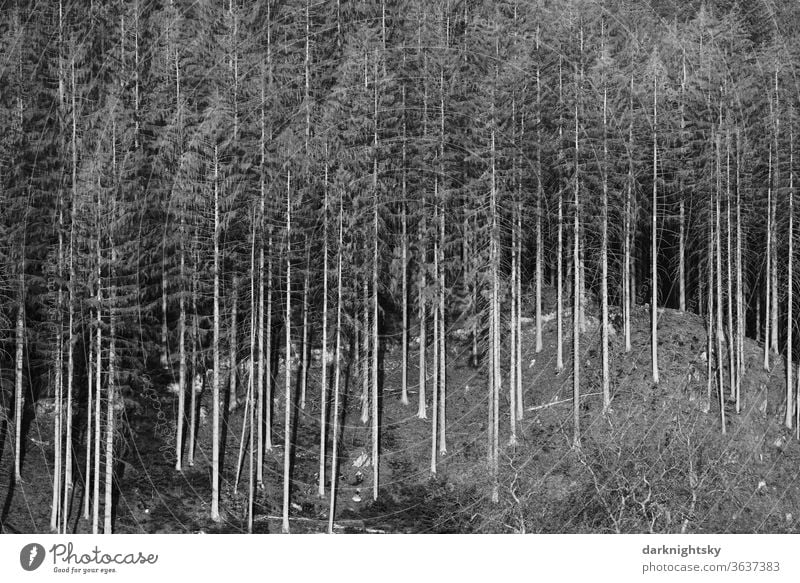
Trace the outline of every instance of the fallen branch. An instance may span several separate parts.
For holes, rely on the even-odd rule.
[[[534,411],[541,410],[557,405],[567,403],[572,403],[574,398],[564,399],[565,400],[556,401],[541,405],[526,408],[526,411]],[[581,399],[586,398],[592,396],[597,396],[603,394],[599,392],[595,392],[591,393],[584,394],[580,396]]]

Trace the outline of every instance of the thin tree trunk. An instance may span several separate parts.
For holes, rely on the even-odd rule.
[[[793,239],[794,235],[793,218],[794,211],[793,188],[793,173],[792,168],[793,162],[792,127],[790,123],[790,153],[789,176],[788,209],[788,267],[787,290],[787,347],[786,366],[787,376],[785,427],[792,428],[794,414],[793,385],[792,379],[793,365],[793,299]]]
[[[337,315],[335,351],[334,396],[333,413],[333,423],[331,469],[329,518],[328,531],[332,535],[335,512],[335,502],[336,498],[338,446],[339,420],[340,384],[341,376],[341,338],[342,316],[342,264],[343,242],[343,198],[340,194],[338,228],[337,265]]]
[[[304,279],[304,284],[302,304],[302,316],[303,322],[302,337],[301,374],[301,385],[300,408],[305,410],[308,380],[309,330],[308,307],[309,280],[310,268],[310,245],[306,238],[306,246],[307,250],[306,259],[306,271]]]
[[[272,318],[273,296],[273,270],[272,247],[272,234],[271,227],[268,239],[267,257],[267,282],[266,323],[265,378],[265,449],[270,452],[273,448],[272,439],[272,413],[273,391],[272,360]]]
[[[186,324],[186,304],[184,291],[185,271],[185,252],[184,248],[185,226],[184,212],[181,218],[181,231],[180,272],[181,292],[179,296],[179,371],[178,394],[178,404],[176,430],[176,470],[181,472],[182,468],[183,443],[185,412],[185,396],[187,380]]]
[[[771,252],[770,273],[772,297],[770,305],[771,331],[771,347],[774,354],[779,354],[779,330],[778,326],[779,316],[778,277],[777,236],[776,213],[778,190],[780,186],[780,158],[778,142],[780,128],[778,73],[776,69],[775,74],[775,122],[774,145],[775,166],[774,170],[775,186],[775,197],[772,198],[769,210],[771,217],[771,235],[772,243]]]
[[[737,327],[737,377],[736,400],[736,412],[739,413],[741,409],[741,389],[745,363],[744,358],[744,337],[746,333],[743,280],[742,245],[741,202],[740,179],[740,155],[741,147],[740,134],[737,128],[736,139],[736,267]],[[755,327],[759,328],[759,323],[757,318]]]
[[[626,191],[624,225],[623,290],[623,320],[625,352],[630,354],[631,348],[631,308],[633,303],[632,276],[631,264],[633,232],[632,234],[633,204],[633,193],[634,179],[633,160],[633,77],[631,77],[630,86],[628,141],[628,173]]]
[[[771,251],[772,241],[772,151],[770,144],[768,161],[767,206],[766,251],[765,287],[766,285],[764,318],[765,323],[763,365],[764,371],[769,371],[769,356],[771,335],[770,333],[771,321],[770,317],[772,296],[771,285],[771,271],[772,253]]]
[[[726,129],[726,252],[727,274],[727,326],[728,330],[727,343],[729,366],[730,396],[735,400],[736,388],[736,370],[735,361],[736,355],[735,344],[735,334],[733,322],[733,284],[732,269],[733,265],[732,248],[731,210],[730,143],[730,132]]]
[[[536,74],[536,168],[537,191],[536,208],[536,228],[535,305],[536,333],[535,347],[536,353],[541,352],[543,347],[542,334],[542,302],[543,268],[543,240],[542,225],[543,201],[544,193],[542,175],[542,112],[540,59],[539,55],[540,29],[537,23],[535,44],[537,57]]]
[[[374,67],[374,147],[373,170],[373,246],[372,269],[372,327],[372,453],[373,475],[373,499],[377,501],[379,488],[379,449],[380,443],[379,420],[379,353],[380,349],[379,328],[379,298],[378,279],[379,261],[378,246],[379,242],[378,181],[378,53],[376,49]]]
[[[325,494],[325,461],[326,453],[327,407],[328,399],[327,395],[328,387],[328,313],[329,277],[328,254],[329,250],[328,233],[328,169],[327,148],[326,144],[326,153],[323,190],[324,194],[323,205],[323,298],[322,321],[321,363],[320,432],[320,444],[318,482],[318,495],[323,498]]]
[[[439,374],[440,370],[439,363],[439,336],[440,330],[439,319],[440,315],[437,303],[433,307],[433,363],[432,394],[431,453],[431,463],[430,470],[432,475],[437,474],[437,455],[439,395]],[[433,261],[434,278],[438,287],[442,286],[439,269],[439,249],[441,242],[434,236]],[[434,225],[438,224],[439,216],[438,183],[439,176],[436,176],[434,186]]]
[[[95,355],[96,359],[95,402],[94,467],[92,527],[92,534],[98,534],[99,530],[100,479],[101,455],[101,408],[102,370],[102,316],[101,312],[102,300],[102,275],[100,234],[96,239],[97,268],[96,315],[96,346]],[[98,209],[100,208],[98,199]]]
[[[237,274],[232,277],[231,293],[231,308],[229,336],[229,353],[228,360],[229,368],[228,375],[229,381],[228,410],[230,411],[236,408],[237,402],[237,376],[238,368],[237,364],[238,356],[238,347],[237,343],[238,331],[238,292],[239,280]]]
[[[284,327],[285,331],[285,364],[284,369],[285,391],[284,440],[283,490],[282,532],[289,533],[290,479],[291,445],[291,372],[292,364],[291,341],[291,185],[291,174],[287,169],[287,193],[286,232],[286,296],[285,300],[286,306]]]
[[[715,212],[714,241],[716,261],[716,266],[715,270],[716,276],[715,286],[716,290],[716,364],[718,372],[718,392],[720,407],[720,414],[722,433],[726,433],[724,386],[722,347],[723,323],[722,263],[721,252],[721,218],[720,207],[721,189],[720,185],[721,177],[721,147],[719,133],[716,140],[716,159],[717,181],[715,195]]]
[[[491,332],[492,374],[490,406],[491,432],[491,468],[493,481],[492,496],[492,502],[497,503],[499,499],[499,485],[498,481],[499,459],[499,398],[501,387],[499,299],[499,234],[496,179],[495,162],[495,135],[493,127],[491,138],[491,206],[490,210],[492,231],[490,245],[492,280]]]
[[[658,290],[657,257],[657,217],[658,213],[657,188],[657,86],[656,75],[654,75],[653,87],[654,89],[653,112],[653,182],[652,205],[651,248],[651,345],[652,379],[656,385],[659,381],[658,348],[657,326],[658,316],[657,306]]]
[[[401,283],[402,303],[401,342],[402,359],[401,370],[401,402],[404,406],[409,404],[408,393],[408,347],[409,333],[408,329],[409,317],[408,294],[408,221],[407,190],[407,138],[406,115],[406,89],[404,84],[402,90],[403,133],[402,138],[402,169],[401,236]]]
[[[95,355],[92,330],[90,325],[89,329],[87,346],[88,350],[88,363],[86,372],[87,376],[87,403],[86,407],[87,425],[85,437],[86,446],[85,455],[84,492],[84,507],[83,518],[88,521],[91,520],[91,498],[92,500],[90,485],[91,474],[92,454],[93,418],[92,412],[93,408],[93,376]]]
[[[199,364],[198,351],[200,340],[198,306],[197,308],[199,268],[198,230],[196,225],[192,242],[193,262],[191,298],[192,302],[192,372],[193,376],[191,388],[188,444],[187,463],[191,468],[194,464],[194,455],[196,439],[197,417],[197,395],[202,390],[204,374],[199,373]]]
[[[686,239],[685,230],[685,205],[683,189],[684,187],[682,176],[679,180],[679,235],[678,239],[679,247],[678,267],[679,299],[679,307],[680,311],[686,311],[686,289],[685,266]],[[681,147],[685,148],[687,139],[686,134],[685,103],[685,93],[687,76],[685,54],[685,49],[682,53],[682,71],[681,94],[681,102],[680,106],[681,114]]]
[[[603,409],[604,413],[609,410],[611,400],[610,389],[609,350],[609,315],[608,292],[608,155],[607,132],[607,89],[604,85],[603,98],[603,163],[602,188],[601,249],[601,341]]]
[[[114,457],[115,408],[118,400],[116,396],[116,321],[114,304],[115,298],[115,289],[112,283],[110,287],[109,328],[109,346],[107,396],[107,410],[106,429],[105,458],[104,509],[104,534],[112,534],[113,491]],[[112,269],[117,259],[115,249],[111,243],[112,253]]]
[[[212,435],[212,485],[211,519],[215,522],[220,522],[219,506],[220,446],[220,346],[220,252],[219,245],[220,231],[218,149],[215,144],[214,151],[214,226],[213,243],[214,247],[213,282],[213,361],[212,418],[213,422]]]
[[[578,105],[576,100],[575,117],[575,173],[573,225],[573,275],[574,279],[573,286],[573,376],[573,435],[572,446],[579,449],[581,444],[580,411],[580,336],[581,329],[580,320],[582,295],[581,290],[580,221],[580,210],[578,162],[579,150],[579,119]]]
[[[558,373],[564,370],[563,356],[563,254],[564,250],[563,237],[563,222],[564,218],[563,209],[563,197],[562,190],[559,186],[558,194],[557,213],[557,250],[556,255],[557,269],[557,346],[556,369]],[[559,104],[563,103],[563,82],[561,56],[559,56]],[[561,145],[563,142],[563,122],[562,115],[559,113],[559,157],[561,157]]]

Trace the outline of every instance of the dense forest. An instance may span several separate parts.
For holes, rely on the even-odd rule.
[[[365,430],[364,497],[381,501],[388,408],[400,407],[425,429],[427,444],[413,471],[436,477],[447,460],[456,390],[483,418],[479,447],[486,503],[504,505],[503,472],[510,454],[529,446],[525,423],[540,405],[526,375],[545,366],[569,382],[563,440],[575,456],[585,447],[586,407],[599,416],[615,415],[616,361],[636,351],[656,392],[673,372],[664,363],[661,324],[667,313],[696,314],[703,326],[696,352],[703,418],[723,435],[749,403],[746,348],[761,342],[757,369],[781,370],[782,399],[769,410],[800,438],[795,294],[794,143],[798,94],[800,12],[793,2],[577,0],[329,0],[197,0],[5,1],[0,4],[0,441],[5,511],[26,483],[30,427],[46,424],[50,530],[114,531],[115,501],[125,479],[122,461],[136,442],[133,419],[147,407],[159,426],[161,452],[178,476],[202,464],[210,521],[223,521],[232,494],[220,484],[245,483],[246,530],[254,531],[260,497],[280,501],[281,530],[290,531],[300,432],[314,449],[314,495],[326,501],[325,528],[334,532],[344,429],[356,418]],[[451,378],[458,361],[481,374],[469,394]],[[646,317],[646,334],[636,334],[636,314]],[[530,360],[552,344],[553,359]]]

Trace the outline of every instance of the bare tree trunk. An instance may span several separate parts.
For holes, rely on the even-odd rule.
[[[580,449],[581,441],[580,414],[580,320],[582,295],[581,290],[580,223],[580,210],[578,162],[579,142],[579,119],[578,105],[576,100],[575,115],[575,174],[574,197],[573,234],[573,275],[574,279],[573,288],[573,378],[573,435],[572,446]]]
[[[601,342],[603,409],[604,413],[608,411],[611,403],[610,387],[609,352],[609,314],[608,291],[608,155],[607,132],[607,90],[604,77],[603,102],[603,173],[602,177],[601,262]]]
[[[721,218],[720,207],[721,189],[720,185],[721,177],[721,147],[719,133],[716,139],[716,159],[717,181],[715,195],[715,214],[714,241],[716,260],[716,303],[716,363],[718,371],[718,391],[720,406],[720,414],[722,433],[726,433],[724,385],[722,348],[723,322],[722,266],[721,251]]]
[[[516,419],[519,423],[524,417],[524,410],[522,380],[522,333],[521,326],[522,318],[521,314],[522,308],[522,286],[521,282],[522,256],[522,206],[521,199],[522,195],[521,190],[522,185],[520,180],[518,184],[518,196],[520,201],[517,206],[516,213],[516,228],[518,235],[516,251],[516,279],[515,283],[516,289],[515,293],[516,299],[516,355],[515,364],[516,368],[515,375],[516,385],[515,389],[516,413]]]
[[[491,468],[493,481],[492,502],[497,503],[499,499],[498,471],[499,467],[499,398],[501,387],[500,347],[499,288],[499,234],[495,162],[495,135],[493,127],[491,138],[491,206],[490,210],[492,231],[490,245],[492,280],[491,332],[492,374],[490,402],[491,436]]]
[[[328,314],[329,276],[328,255],[329,251],[328,232],[328,169],[327,148],[326,144],[326,153],[323,190],[324,194],[323,205],[323,296],[322,321],[321,366],[320,429],[320,444],[318,482],[318,495],[324,498],[325,490],[325,469],[327,420],[326,418],[328,398],[327,394],[328,386]]]
[[[737,370],[735,364],[736,353],[735,348],[735,334],[733,322],[733,285],[732,268],[733,264],[732,249],[732,240],[731,191],[730,186],[731,182],[730,169],[730,131],[726,129],[726,252],[727,274],[727,326],[728,330],[727,343],[729,366],[730,396],[735,399],[737,382],[736,377]]]
[[[401,226],[401,282],[402,304],[401,343],[402,358],[401,373],[401,401],[403,405],[409,405],[408,392],[408,342],[409,338],[408,323],[409,318],[408,293],[408,226],[407,185],[407,138],[406,115],[406,89],[404,84],[402,90],[402,113],[403,117],[402,126],[402,198],[401,207],[402,211]]]
[[[287,169],[287,188],[286,237],[286,296],[285,300],[286,306],[284,327],[285,331],[285,365],[284,369],[285,391],[284,440],[283,490],[282,532],[289,533],[290,479],[291,441],[291,375],[292,363],[291,340],[291,185],[291,174]]]
[[[373,477],[373,499],[377,501],[379,486],[379,447],[380,443],[379,422],[379,353],[380,349],[379,328],[379,305],[378,274],[379,264],[378,245],[379,241],[378,186],[378,53],[376,49],[374,67],[374,147],[373,170],[373,242],[372,275],[372,371],[372,451]]]
[[[539,33],[541,32],[537,23],[535,44],[537,56],[536,75],[536,165],[537,187],[536,212],[536,246],[535,305],[536,333],[535,347],[536,353],[541,352],[543,347],[542,334],[542,296],[543,262],[543,240],[542,227],[543,199],[544,195],[542,175],[542,111],[540,66],[541,60],[539,55],[540,41]]]
[[[365,274],[362,280],[362,317],[363,317],[361,338],[362,340],[362,350],[361,365],[362,375],[361,380],[362,384],[361,405],[361,421],[365,424],[369,421],[370,405],[370,322],[370,307],[369,282]],[[365,264],[367,260],[367,243],[365,240],[364,257]]]
[[[272,362],[272,318],[273,296],[273,270],[272,247],[272,234],[271,227],[268,239],[267,257],[268,255],[267,268],[266,337],[265,362],[265,446],[267,451],[271,451],[273,447],[272,440],[272,413],[273,391]]]
[[[343,242],[343,198],[340,194],[338,228],[337,265],[337,316],[335,350],[334,402],[332,415],[333,423],[331,468],[330,497],[328,532],[332,534],[335,511],[335,502],[336,498],[338,446],[339,420],[340,384],[341,376],[341,338],[342,316],[342,264]]]
[[[683,181],[682,177],[679,181],[679,235],[678,239],[679,247],[678,267],[679,299],[679,307],[680,311],[686,311],[686,289],[685,266],[685,248],[686,244],[685,225],[685,205],[683,189]],[[682,53],[682,71],[681,94],[681,102],[680,106],[681,114],[680,126],[681,130],[681,147],[685,147],[687,141],[686,132],[685,105],[685,93],[687,76],[685,54],[685,49]]]
[[[253,212],[250,267],[250,348],[248,368],[248,387],[244,411],[249,412],[249,419],[244,420],[250,424],[249,439],[248,496],[248,533],[252,535],[254,520],[254,488],[255,484],[254,467],[255,442],[254,437],[256,432],[254,428],[255,420],[254,406],[256,346],[256,336],[257,318],[262,317],[257,308],[255,291],[256,281],[256,273],[255,254],[257,230],[256,216],[258,216],[254,208]]]
[[[778,310],[779,306],[778,285],[778,272],[776,211],[778,191],[780,184],[779,174],[780,170],[780,158],[778,142],[780,117],[779,112],[779,100],[778,73],[776,69],[775,74],[775,129],[774,138],[775,144],[774,148],[775,164],[774,172],[775,182],[775,197],[772,198],[769,210],[771,217],[771,233],[772,245],[771,252],[770,273],[772,297],[770,305],[770,313],[771,347],[774,354],[779,354],[779,334],[778,323],[779,317]]]
[[[658,318],[657,304],[658,294],[657,255],[657,217],[658,213],[657,186],[657,86],[656,75],[654,75],[653,87],[654,89],[653,112],[653,183],[652,206],[651,249],[651,345],[652,379],[656,385],[659,381],[658,350],[657,324]]]
[[[740,155],[741,147],[740,134],[737,128],[736,139],[736,259],[737,335],[737,376],[736,399],[736,412],[739,413],[741,409],[741,389],[745,366],[744,355],[744,337],[746,333],[744,302],[743,273],[743,261],[741,211],[740,168]],[[756,328],[760,325],[757,317]]]
[[[772,252],[771,250],[772,244],[772,150],[770,144],[769,152],[768,165],[767,212],[766,243],[766,259],[765,282],[766,287],[764,316],[765,324],[764,343],[763,366],[764,370],[769,371],[769,356],[771,335],[770,333],[771,321],[770,317],[771,311],[772,294],[771,285],[772,281],[771,274]]]
[[[220,521],[219,507],[220,445],[220,413],[219,409],[220,391],[220,254],[219,244],[220,230],[218,151],[216,144],[214,150],[214,226],[213,243],[214,247],[213,282],[213,361],[212,418],[213,422],[212,435],[212,489],[211,518],[215,523]]]
[[[793,392],[794,388],[792,380],[793,364],[793,304],[793,289],[794,285],[793,268],[793,239],[794,235],[793,218],[794,211],[793,190],[793,174],[792,167],[793,163],[792,127],[790,123],[790,154],[789,177],[788,207],[788,268],[787,291],[787,347],[786,366],[787,376],[785,427],[792,429],[794,410]]]
[[[557,251],[556,255],[557,267],[557,347],[556,369],[559,373],[564,370],[563,355],[563,254],[564,250],[563,239],[563,222],[564,218],[563,209],[563,199],[562,190],[560,187],[558,191],[557,216]],[[561,55],[559,58],[559,104],[563,103],[563,81]],[[559,150],[563,141],[563,120],[560,113],[558,126],[559,136]],[[560,151],[558,156],[561,157]]]
[[[98,534],[99,530],[100,479],[101,453],[101,414],[102,364],[102,317],[101,313],[102,299],[102,275],[100,234],[98,233],[96,244],[97,268],[96,315],[96,346],[95,355],[96,359],[95,400],[95,409],[94,414],[95,422],[94,445],[94,466],[92,526],[92,534]],[[100,204],[98,199],[98,221]]]
[[[53,493],[51,503],[50,531],[56,533],[60,533],[61,502],[62,457],[63,441],[63,339],[63,287],[60,282],[57,297],[57,309],[58,325],[56,338],[55,391],[55,409],[53,438],[54,450]],[[62,113],[65,105],[65,92],[64,67],[62,51],[63,47],[63,1],[59,0],[59,18],[58,57],[59,73],[58,77],[59,85],[59,105]],[[58,253],[58,274],[60,281],[64,280],[64,208],[63,191],[59,190],[59,219],[58,232],[59,236]]]
[[[107,406],[105,458],[104,509],[104,534],[112,534],[113,491],[114,457],[115,408],[118,400],[116,394],[116,321],[114,303],[116,298],[113,282],[110,286],[109,329],[109,354],[108,363]],[[117,259],[113,241],[110,245],[112,250],[111,267],[112,271]],[[118,403],[122,404],[121,397]]]
[[[90,484],[92,464],[93,406],[93,376],[95,357],[92,329],[90,324],[88,335],[88,341],[87,345],[88,353],[88,360],[86,372],[87,378],[87,403],[86,407],[87,425],[85,437],[86,446],[85,455],[84,484],[84,505],[83,518],[88,521],[91,519],[91,493]]]
[[[185,250],[183,242],[185,237],[185,209],[181,218],[181,229],[180,272],[181,292],[179,296],[179,371],[178,394],[178,404],[176,430],[176,470],[181,472],[182,468],[183,443],[185,412],[185,396],[187,380],[186,326],[186,304],[183,290],[185,278]]]
[[[188,445],[187,462],[191,468],[194,464],[194,455],[196,440],[197,416],[197,396],[202,387],[202,380],[205,375],[199,373],[199,368],[198,350],[200,341],[199,326],[199,317],[197,303],[198,293],[199,259],[198,229],[196,225],[192,242],[193,263],[191,296],[192,300],[192,371],[193,377],[191,387]]]
[[[74,238],[71,229],[68,262],[69,260],[70,281],[68,285],[68,331],[67,354],[67,369],[66,430],[65,470],[64,485],[64,499],[62,507],[63,517],[63,532],[67,531],[67,525],[71,510],[71,505],[73,485],[73,437],[72,433],[73,417],[72,403],[73,399],[74,353],[75,336],[74,331],[74,282],[76,278],[73,260]]]
[[[237,339],[238,333],[238,294],[239,280],[237,275],[232,276],[231,295],[231,308],[229,336],[229,357],[228,355],[229,366],[228,377],[229,381],[228,410],[230,411],[236,408],[237,402],[237,379],[238,365],[237,367],[238,353]]]
[[[301,350],[302,348],[301,363],[301,385],[300,408],[305,410],[308,380],[309,329],[308,312],[308,297],[309,285],[310,263],[310,245],[306,238],[306,246],[307,250],[306,259],[306,271],[304,279],[304,284],[302,304],[302,313],[303,325]]]
[[[433,364],[432,395],[431,452],[431,464],[430,468],[431,474],[435,475],[437,471],[437,454],[439,395],[439,374],[440,370],[439,363],[439,335],[440,331],[438,302],[433,307]],[[434,236],[433,263],[434,279],[438,287],[442,286],[439,269],[439,253],[440,241]],[[439,176],[436,176],[434,186],[434,225],[438,224],[439,216],[438,183]]]
[[[517,384],[516,379],[517,368],[516,364],[517,350],[517,320],[518,316],[516,312],[517,304],[516,300],[517,242],[516,218],[515,215],[512,219],[511,266],[510,275],[511,307],[509,325],[510,329],[509,364],[509,418],[510,432],[508,444],[513,448],[517,445],[516,430],[516,388]],[[516,168],[513,168],[512,173],[516,175]],[[512,113],[512,127],[514,122]],[[512,111],[514,106],[512,101]]]
[[[625,348],[626,353],[631,352],[631,307],[633,303],[632,276],[631,264],[632,248],[633,189],[634,180],[633,161],[633,77],[630,79],[630,93],[628,139],[628,173],[626,191],[624,224],[623,291],[623,321]]]

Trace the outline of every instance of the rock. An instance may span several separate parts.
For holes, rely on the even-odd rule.
[[[359,456],[353,463],[353,467],[361,468],[370,465],[369,461],[369,457],[366,452],[362,452]]]

